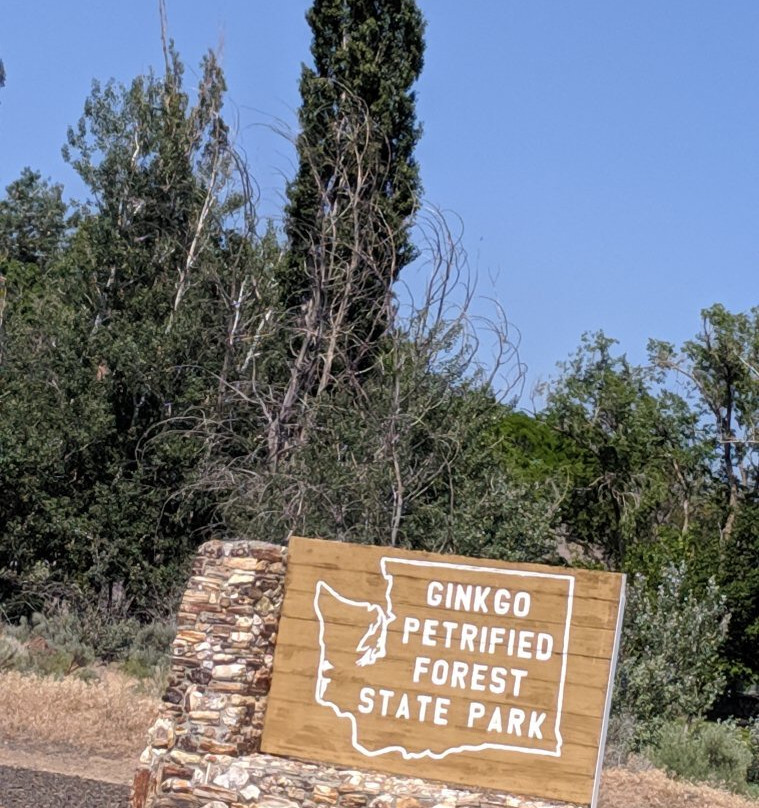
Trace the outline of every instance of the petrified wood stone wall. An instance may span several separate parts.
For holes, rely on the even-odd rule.
[[[131,808],[148,808],[154,805],[195,805],[186,799],[199,766],[205,767],[204,755],[244,756],[258,751],[271,675],[275,640],[284,587],[286,549],[255,541],[211,541],[200,548],[178,613],[170,676],[159,717],[151,729],[133,784]],[[164,792],[182,794],[183,799],[170,803],[153,799]]]
[[[287,549],[255,541],[211,542],[200,547],[179,611],[169,682],[158,718],[151,729],[133,783],[129,808],[329,808],[439,808],[512,806],[516,808],[551,808],[557,804],[503,793],[448,788],[442,784],[318,764],[260,754],[260,740],[271,676],[278,621],[283,599]]]

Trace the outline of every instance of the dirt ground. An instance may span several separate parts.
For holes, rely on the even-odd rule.
[[[746,799],[739,796],[705,786],[676,781],[669,777],[663,772],[656,770],[636,772],[618,768],[606,771],[603,776],[600,801],[600,808],[757,808],[759,801]]]
[[[59,681],[10,673],[0,674],[0,767],[8,767],[0,783],[0,808],[26,808],[18,790],[28,778],[32,794],[44,786],[48,794],[56,794],[56,808],[79,805],[76,794],[90,793],[92,781],[119,786],[128,785],[146,739],[146,732],[158,709],[159,699],[137,682],[116,671],[102,670],[97,682],[83,682],[73,678]],[[707,787],[676,781],[653,769],[638,771],[615,768],[605,772],[601,790],[600,808],[759,808],[759,802]],[[28,808],[40,808],[40,801],[30,801]],[[86,780],[59,779],[56,775],[65,775]],[[65,796],[66,788],[71,789],[71,802]],[[50,777],[38,777],[37,773],[49,773]]]

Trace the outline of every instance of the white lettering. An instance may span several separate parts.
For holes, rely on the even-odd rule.
[[[491,673],[491,681],[490,692],[496,695],[505,693],[507,685],[506,677],[508,676],[508,669],[501,667],[493,667]],[[515,693],[514,695],[519,695]]]
[[[517,593],[514,599],[514,615],[518,617],[526,617],[530,611],[531,601],[530,594],[526,592],[522,591]]]
[[[533,738],[542,739],[542,734],[540,728],[546,717],[546,713],[536,713],[535,711],[531,711],[528,733],[528,738]]]
[[[449,621],[443,621],[442,624],[446,632],[445,637],[445,647],[450,648],[452,644],[452,636],[454,631],[458,628],[459,624],[455,622]]]
[[[443,659],[438,659],[433,664],[431,674],[431,679],[432,683],[438,686],[445,684],[448,678],[448,674],[449,666],[447,661]]]
[[[521,685],[521,680],[528,675],[526,670],[512,668],[510,672],[515,681],[513,687],[513,694],[516,698],[520,695]]]
[[[467,727],[472,728],[475,722],[485,715],[485,705],[475,701],[469,703],[469,708],[467,722]]]
[[[414,684],[427,682],[437,687],[446,686],[457,689],[478,692],[488,692],[498,695],[508,692],[508,677],[511,672],[513,678],[512,691],[513,696],[519,696],[523,680],[527,675],[527,671],[520,669],[511,670],[502,666],[491,666],[481,663],[471,663],[459,660],[450,661],[440,658],[432,660],[428,657],[420,656],[415,658],[412,677]]]
[[[474,652],[474,642],[477,632],[477,628],[475,625],[464,623],[461,627],[461,650]]]
[[[408,644],[410,634],[418,631],[420,627],[420,622],[417,618],[409,616],[405,618],[402,641],[403,645]]]
[[[517,653],[518,658],[527,659],[532,658],[532,641],[534,637],[534,632],[530,631],[523,631],[519,633]]]
[[[442,593],[444,589],[444,585],[440,582],[436,581],[431,581],[428,586],[427,593],[427,605],[434,607],[440,606],[442,601]]]
[[[456,591],[454,601],[454,609],[456,610],[470,612],[472,604],[472,585],[460,585],[460,584],[456,586]]]
[[[507,588],[494,589],[490,586],[436,581],[430,581],[427,586],[426,601],[428,606],[442,608],[449,610],[487,614],[493,613],[502,616],[512,613],[517,617],[525,617],[530,613],[531,597],[528,592],[520,591],[514,594]]]
[[[378,691],[382,700],[381,707],[381,714],[384,718],[388,713],[388,706],[390,698],[394,695],[394,690],[381,689]]]
[[[420,656],[415,659],[413,676],[412,679],[414,683],[419,683],[421,675],[428,672],[430,663],[431,662],[430,658]]]
[[[419,716],[418,720],[421,722],[425,721],[427,707],[432,701],[432,697],[424,694],[417,694],[417,701],[419,704]]]
[[[475,589],[473,608],[474,612],[488,613],[488,607],[486,599],[491,590],[491,586],[484,587],[477,585]]]
[[[447,715],[447,711],[450,704],[450,700],[445,698],[436,698],[435,703],[434,710],[433,723],[439,726],[445,726],[448,724]]]
[[[553,647],[553,636],[542,632],[538,634],[535,652],[535,658],[543,662],[551,658]]]
[[[370,687],[363,687],[360,692],[358,709],[360,713],[367,714],[371,713],[374,707],[374,689]]]
[[[509,712],[508,723],[506,732],[509,734],[513,734],[521,737],[521,727],[525,720],[526,716],[524,711],[518,708],[514,708],[512,707]]]
[[[439,621],[435,620],[425,619],[422,637],[422,644],[426,646],[436,646],[437,643],[435,638]]]
[[[511,595],[510,590],[503,588],[496,590],[494,597],[494,603],[493,605],[495,614],[502,616],[508,614],[510,609]]]
[[[395,718],[401,718],[408,719],[410,718],[409,699],[407,693],[403,693],[402,695],[395,713]]]
[[[502,626],[497,626],[492,628],[490,632],[488,653],[492,654],[494,653],[497,645],[502,644],[505,636],[505,630]]]
[[[489,668],[485,664],[476,663],[472,665],[471,690],[482,692],[486,690],[484,683],[485,675]]]
[[[466,685],[465,678],[469,669],[468,663],[460,661],[455,661],[452,663],[451,674],[451,687],[457,688],[466,689]]]

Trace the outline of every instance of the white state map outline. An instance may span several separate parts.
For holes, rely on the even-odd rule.
[[[490,749],[560,758],[563,741],[560,730],[566,673],[575,579],[572,575],[524,570],[513,570],[481,566],[391,557],[387,556],[380,559],[380,571],[388,584],[385,591],[386,611],[375,603],[350,599],[343,596],[323,580],[317,581],[314,598],[314,610],[319,622],[319,639],[320,653],[315,692],[315,700],[319,705],[331,708],[338,717],[349,719],[352,727],[351,742],[354,749],[366,757],[375,757],[392,752],[399,752],[405,761],[427,757],[438,760],[452,754],[467,751],[477,752]],[[556,711],[555,733],[556,741],[555,749],[538,749],[499,743],[464,744],[436,753],[429,749],[411,753],[403,746],[393,745],[374,750],[368,749],[359,742],[357,718],[353,712],[343,711],[335,703],[322,698],[331,680],[326,675],[333,667],[326,658],[326,650],[324,638],[325,621],[318,604],[321,591],[326,590],[334,597],[346,605],[359,606],[377,614],[377,618],[357,646],[357,650],[365,652],[356,664],[362,666],[368,665],[385,656],[387,627],[397,618],[393,612],[390,594],[393,586],[394,578],[387,570],[387,562],[423,567],[438,568],[460,571],[564,580],[568,582],[567,610],[563,642],[562,662]],[[375,640],[375,632],[379,632],[373,647],[366,641]]]

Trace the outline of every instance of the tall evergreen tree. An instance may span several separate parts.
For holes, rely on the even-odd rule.
[[[297,176],[289,186],[285,228],[289,242],[289,258],[280,277],[281,298],[288,308],[316,306],[325,318],[345,314],[341,322],[348,362],[360,360],[388,323],[391,284],[415,255],[408,232],[420,191],[419,171],[413,153],[421,131],[415,117],[415,94],[411,89],[422,70],[424,21],[414,0],[316,0],[307,17],[313,32],[313,68],[303,67],[300,85],[302,104],[299,113],[301,132],[297,141],[299,164]]]

